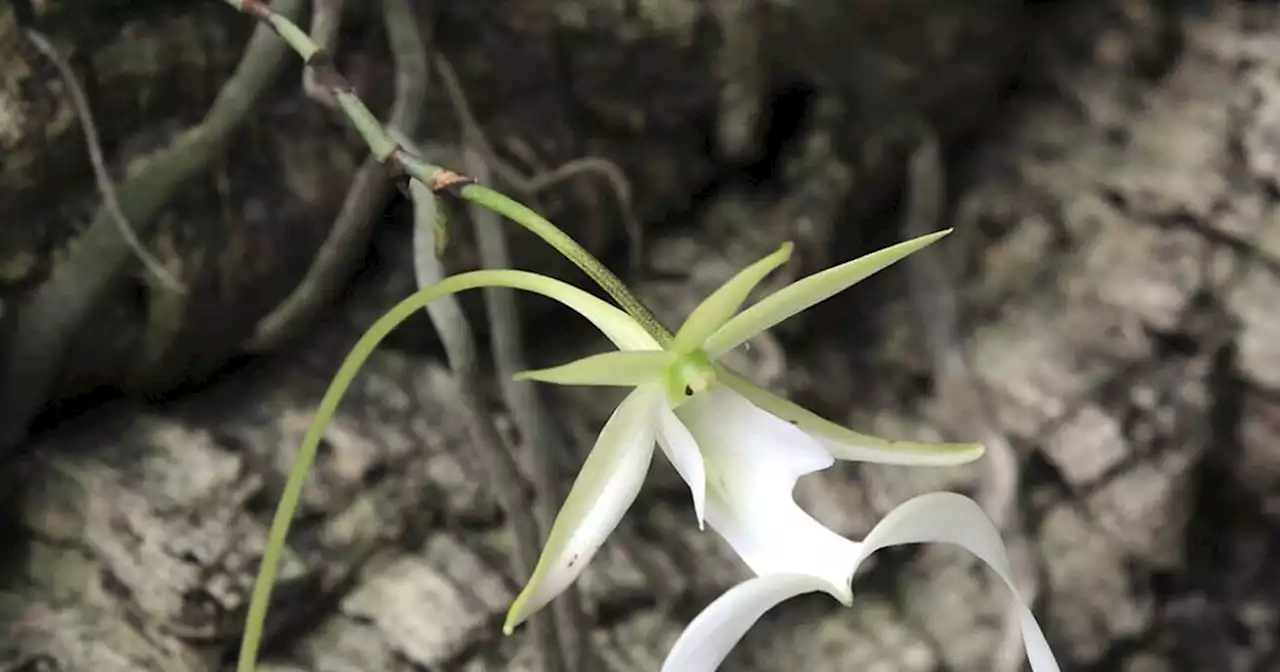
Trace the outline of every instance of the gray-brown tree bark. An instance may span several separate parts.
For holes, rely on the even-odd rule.
[[[1280,548],[1277,319],[1280,241],[1276,234],[1280,16],[1260,3],[1089,2],[1028,10],[1019,4],[949,3],[935,26],[920,3],[859,3],[859,12],[769,20],[770,2],[733,25],[770,34],[748,58],[707,48],[702,24],[585,2],[442,4],[435,40],[455,64],[489,136],[526,142],[549,167],[581,155],[605,156],[625,169],[650,232],[640,293],[672,324],[736,269],[793,238],[798,258],[770,286],[900,237],[892,204],[924,115],[947,141],[947,220],[957,231],[938,256],[953,261],[959,339],[993,430],[1009,440],[1020,479],[1015,494],[1042,622],[1066,669],[1272,669],[1280,594],[1268,569]],[[290,348],[170,404],[117,401],[37,438],[14,469],[0,605],[6,615],[0,670],[219,670],[236,643],[259,549],[290,458],[339,358],[376,314],[412,289],[401,230],[382,226],[366,272],[334,317]],[[276,598],[269,670],[518,669],[529,654],[524,637],[501,638],[499,620],[524,578],[508,575],[505,518],[479,470],[437,353],[420,346],[380,350],[339,410],[306,495]],[[883,555],[857,579],[853,609],[820,597],[789,602],[752,631],[726,670],[987,670],[1002,641],[1006,593],[982,567],[954,549],[927,547]],[[882,435],[973,438],[968,406],[938,380],[922,323],[940,328],[909,290],[908,270],[896,267],[736,354],[743,369],[832,418]],[[272,266],[260,303],[193,304],[184,314],[204,354],[221,361],[305,272],[362,154],[322,107],[301,97],[294,68],[272,95],[222,169],[236,186],[219,198],[214,175],[167,217],[205,231],[255,230],[235,254],[271,256],[288,239],[298,259]],[[704,605],[747,573],[713,533],[697,533],[679,477],[657,460],[653,481],[581,581],[592,639],[610,670],[655,670],[679,630]],[[803,481],[796,496],[823,521],[853,537],[910,495],[942,487],[984,496],[992,486],[984,464],[940,470],[846,464]],[[773,162],[774,180],[764,188],[729,170],[762,147],[749,128],[769,91],[809,90],[809,114]],[[598,251],[622,240],[609,190],[586,178],[537,202]],[[611,406],[597,391],[544,389],[579,450],[559,457],[567,481]],[[528,313],[535,365],[604,347],[547,305]],[[385,109],[389,98],[377,31],[353,17],[344,69]],[[54,186],[34,180],[0,198],[5,221],[73,221],[19,195]],[[96,114],[150,133],[165,126],[116,86]],[[427,135],[440,145],[456,139],[456,125],[434,81]],[[247,26],[212,2],[200,27],[242,45]],[[532,242],[514,244],[519,264],[572,276]],[[86,174],[65,197],[48,190],[38,201],[97,203]],[[122,384],[123,371],[67,367],[65,378]],[[721,156],[707,154],[689,118],[707,113]],[[852,25],[890,42],[852,58],[857,42]],[[81,162],[73,124],[49,145]],[[35,230],[7,225],[0,236],[6,256]],[[7,286],[5,320],[39,276]],[[136,352],[142,320],[110,322],[127,335],[123,352]],[[1000,83],[1015,73],[1018,90],[997,106]],[[723,29],[716,45],[757,44]],[[107,344],[88,344],[84,361],[99,361]],[[228,324],[220,335],[199,331],[198,322]],[[473,264],[465,246],[451,258],[458,268]],[[794,37],[825,25],[829,40]],[[892,49],[894,41],[937,49]]]

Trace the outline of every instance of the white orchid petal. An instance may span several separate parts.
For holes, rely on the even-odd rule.
[[[659,350],[631,351],[623,350],[589,356],[555,367],[521,372],[515,375],[517,380],[531,380],[566,385],[637,386],[660,378],[676,357],[676,353]]]
[[[877,550],[892,546],[921,543],[942,543],[960,546],[987,563],[1012,591],[1020,613],[1023,639],[1033,672],[1059,672],[1059,666],[1035,618],[1018,591],[1000,533],[978,504],[968,497],[948,492],[935,492],[913,498],[893,509],[875,526],[862,543],[856,565],[860,563]]]
[[[772,393],[722,365],[717,365],[717,381],[737,392],[760,408],[793,424],[813,436],[835,459],[886,464],[923,466],[951,466],[969,463],[981,457],[985,447],[975,443],[934,443],[890,440],[859,433],[825,419],[795,403]]]
[[[849,583],[858,545],[832,532],[799,507],[792,496],[798,477],[832,466],[834,460],[814,439],[797,428],[761,410],[728,388],[718,387],[694,397],[675,411],[698,443],[706,466],[707,480],[706,519],[755,573],[807,573],[824,579],[827,590],[842,601],[849,601]]]
[[[837,266],[816,273],[791,284],[731,318],[702,344],[710,358],[715,359],[777,324],[840,292],[947,235],[950,229],[915,238],[877,251]]]
[[[777,251],[745,268],[716,290],[695,308],[678,331],[671,346],[676,352],[687,353],[702,346],[703,342],[737,313],[741,305],[763,278],[790,258],[793,248],[792,243],[786,242]]]
[[[769,610],[786,600],[800,595],[825,589],[824,582],[807,574],[769,574],[750,579],[728,590],[695,617],[679,637],[663,663],[662,672],[713,672],[752,626]]]
[[[973,500],[955,493],[939,492],[916,497],[895,508],[874,527],[860,546],[852,564],[851,572],[876,551],[891,546],[921,543],[945,543],[963,547],[990,565],[1013,592],[1020,612],[1023,639],[1033,672],[1060,672],[1060,668],[1036,620],[1016,589],[1010,565],[999,533],[992,522]],[[761,575],[732,588],[702,611],[678,638],[664,663],[663,672],[713,672],[766,611],[786,600],[806,593],[827,590],[826,581],[816,575],[779,573]]]
[[[693,397],[676,409],[675,413],[698,441],[705,459],[721,461],[727,466],[741,468],[746,473],[766,479],[777,473],[793,478],[824,469],[834,464],[833,458],[809,436],[787,422],[763,410],[732,388],[718,386]]]
[[[669,460],[689,487],[692,495],[696,519],[701,530],[705,525],[706,477],[705,464],[697,442],[692,435],[666,403],[660,405],[658,412],[658,442]]]
[[[528,583],[509,609],[503,629],[507,634],[573,583],[608,536],[617,525],[638,494],[651,462],[655,437],[654,414],[662,398],[661,386],[645,385],[635,389],[621,402],[605,425],[554,522],[545,547]]]
[[[858,545],[826,527],[801,508],[789,494],[786,498],[770,495],[758,495],[759,499],[754,505],[742,499],[725,500],[712,490],[708,495],[706,518],[711,527],[722,536],[755,574],[800,573],[808,575],[820,582],[823,590],[846,605],[852,602],[851,577]]]

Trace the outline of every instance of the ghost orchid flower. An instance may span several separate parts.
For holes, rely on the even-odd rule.
[[[900,505],[886,515],[860,543],[841,538],[830,540],[833,550],[840,547],[830,560],[844,562],[850,581],[861,563],[875,551],[892,546],[923,543],[939,543],[960,546],[987,563],[1013,592],[1019,613],[1024,644],[1033,672],[1059,672],[1060,668],[1034,616],[1017,590],[1001,537],[990,520],[973,500],[955,493],[939,492],[919,496]],[[831,586],[821,577],[806,573],[775,573],[756,576],[732,588],[713,602],[693,620],[677,640],[661,668],[663,672],[710,672],[715,671],[733,647],[766,612],[786,600],[807,593],[822,591],[831,592]],[[786,544],[789,538],[780,535],[774,543]]]
[[[955,465],[978,459],[983,449],[977,444],[930,444],[888,440],[862,434],[831,422],[756,385],[716,361],[726,353],[777,324],[851,286],[948,234],[950,229],[912,239],[803,278],[739,312],[740,307],[763,278],[790,258],[790,243],[738,273],[695,308],[665,348],[625,314],[609,319],[614,325],[631,320],[625,341],[612,339],[621,350],[587,357],[558,367],[519,374],[524,379],[563,384],[633,387],[602,429],[552,527],[545,547],[528,583],[509,609],[504,628],[507,633],[571,585],[636,498],[649,466],[656,441],[691,490],[694,512],[700,528],[708,521],[756,573],[795,572],[817,575],[833,587],[841,583],[851,559],[833,551],[829,532],[795,505],[790,493],[798,476],[829,467],[835,459],[909,465]]]

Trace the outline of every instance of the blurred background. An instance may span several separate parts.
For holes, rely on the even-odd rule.
[[[1002,527],[1019,579],[1066,671],[1280,670],[1280,227],[1280,5],[1256,0],[379,0],[278,0],[271,5],[313,34],[373,111],[416,141],[432,161],[473,175],[545,213],[619,271],[670,327],[732,273],[791,239],[797,254],[759,292],[918,233],[953,226],[952,237],[781,326],[733,355],[739,369],[829,418],[881,436],[985,442],[988,456],[963,468],[930,469],[845,463],[801,480],[796,497],[825,524],[858,539],[889,509],[922,492],[944,488],[974,496]],[[0,6],[0,671],[215,671],[232,662],[264,536],[291,460],[329,379],[362,330],[414,287],[411,213],[400,182],[373,161],[318,79],[249,17],[216,0],[8,0]],[[539,539],[618,396],[598,390],[536,386],[537,437],[511,407],[489,357],[489,336],[518,337],[531,367],[605,349],[604,341],[551,301],[518,296],[518,320],[493,321],[478,292],[461,300],[482,354],[478,404],[467,404],[425,314],[400,328],[360,374],[320,447],[276,590],[264,671],[656,670],[685,623],[748,572],[716,535],[697,532],[679,476],[660,458],[639,500],[573,590],[511,638],[500,636],[501,616],[527,577],[528,539]],[[923,546],[881,552],[858,576],[851,610],[823,596],[793,600],[767,615],[729,657],[725,671],[1015,672],[1025,667],[1007,591],[987,568],[957,549]],[[512,264],[587,286],[589,280],[532,235],[506,224]],[[486,265],[469,212],[453,206],[448,271]],[[501,445],[480,445],[467,426],[475,414],[497,422]]]

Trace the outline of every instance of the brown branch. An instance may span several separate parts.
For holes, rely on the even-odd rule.
[[[368,157],[356,173],[329,235],[317,254],[305,277],[283,302],[259,322],[253,335],[244,346],[249,352],[264,352],[274,349],[293,335],[315,315],[355,270],[371,235],[378,211],[392,193],[392,185],[382,164],[375,157]],[[390,114],[389,125],[393,133],[413,135],[419,127],[427,90],[429,35],[424,34],[412,9],[402,2],[383,2],[383,15],[396,70],[396,95]],[[333,0],[317,0],[332,10]]]
[[[275,12],[260,0],[223,0],[226,4],[253,17],[274,31],[291,46],[307,66],[315,68],[317,83],[330,89],[341,108],[368,146],[374,158],[422,184],[447,189],[459,198],[484,205],[500,213],[541,238],[568,259],[594,281],[661,343],[669,342],[673,337],[646,305],[633,295],[621,279],[570,236],[526,206],[486,186],[470,183],[464,178],[441,182],[442,169],[407,151],[403,144],[394,139],[356,94],[334,65],[331,57],[291,20]]]
[[[313,41],[329,53],[334,53],[337,49],[337,40],[340,33],[344,0],[313,0],[311,21],[309,33]],[[303,68],[303,90],[309,97],[333,109],[338,108],[338,103],[329,90],[320,84],[313,68]]]

